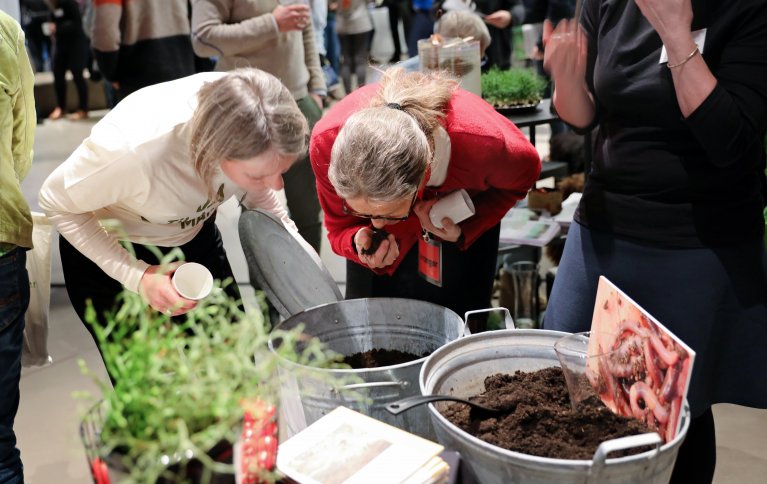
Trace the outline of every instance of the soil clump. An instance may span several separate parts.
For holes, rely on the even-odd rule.
[[[590,460],[601,442],[620,437],[651,432],[645,424],[635,419],[615,414],[595,396],[582,401],[577,413],[572,410],[564,377],[561,368],[552,367],[533,372],[517,372],[513,374],[494,374],[485,379],[485,392],[469,399],[493,408],[502,409],[501,415],[488,417],[471,411],[468,406],[457,403],[449,404],[443,411],[444,416],[461,429],[484,441],[505,449],[536,456],[552,458]],[[612,452],[609,457],[619,457],[648,451],[651,447],[641,447],[625,451]]]

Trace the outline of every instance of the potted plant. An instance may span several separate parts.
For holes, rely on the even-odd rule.
[[[483,98],[497,109],[515,109],[536,107],[540,102],[546,83],[545,79],[529,69],[521,68],[513,68],[505,70],[493,68],[481,75],[481,86]]]
[[[117,471],[133,482],[219,482],[220,476],[233,483],[232,445],[240,438],[246,482],[272,481],[276,477],[271,473],[276,453],[276,409],[279,386],[276,369],[278,355],[305,364],[333,366],[334,357],[324,351],[317,340],[306,340],[299,327],[282,335],[284,341],[302,344],[282,344],[278,354],[266,350],[270,332],[260,312],[245,311],[238,302],[228,299],[223,290],[216,289],[179,323],[149,308],[138,295],[127,291],[122,294],[119,309],[108,317],[105,327],[94,326],[104,363],[115,385],[101,380],[80,362],[83,372],[94,379],[102,392],[101,399],[84,418],[81,431],[96,482],[105,482]],[[90,323],[96,319],[92,309],[85,315]],[[175,251],[163,260],[167,263],[178,255]]]

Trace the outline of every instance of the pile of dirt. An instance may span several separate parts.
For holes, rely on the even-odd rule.
[[[413,354],[397,350],[375,349],[367,351],[353,354],[344,358],[343,362],[349,365],[354,369],[364,369],[395,365],[405,363],[416,360],[429,355],[429,352],[420,356]]]
[[[470,411],[468,406],[457,403],[449,404],[443,413],[448,420],[465,431],[491,444],[513,451],[541,457],[590,460],[601,442],[621,437],[650,432],[645,424],[633,418],[623,417],[613,413],[595,396],[584,400],[579,406],[577,413],[572,410],[564,377],[561,368],[553,367],[533,372],[517,372],[513,375],[497,374],[485,378],[485,392],[469,399],[493,408],[501,409],[503,413],[493,416],[482,415]],[[645,452],[649,447],[611,453],[610,458]]]

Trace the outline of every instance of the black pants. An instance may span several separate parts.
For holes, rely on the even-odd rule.
[[[116,298],[124,289],[121,283],[113,279],[101,270],[101,268],[77,250],[65,238],[59,237],[59,245],[66,288],[71,302],[76,312],[96,341],[92,326],[86,323],[84,317],[87,301],[91,300],[97,315],[99,325],[104,326],[106,321],[104,314],[115,309]],[[213,216],[204,223],[202,228],[195,238],[180,247],[187,262],[197,262],[207,267],[213,275],[214,279],[223,281],[228,278],[234,280],[231,268],[226,255],[220,234],[214,222]],[[160,263],[153,253],[144,245],[133,244],[137,258],[153,265]],[[240,301],[241,297],[237,285],[233,282],[225,287],[225,291],[233,300]],[[164,254],[169,252],[173,248],[157,247]]]
[[[88,111],[88,88],[83,75],[83,71],[86,66],[87,55],[85,41],[79,38],[73,39],[67,39],[63,41],[58,38],[54,49],[53,64],[54,84],[58,105],[65,113],[67,110],[67,96],[66,71],[69,70],[72,74],[77,91],[79,100],[78,109],[84,111]]]
[[[715,428],[712,410],[710,408],[701,415],[692,419],[685,439],[680,448],[670,481],[671,484],[704,484],[712,482],[716,463],[716,451]]]
[[[393,275],[378,275],[355,262],[347,261],[347,284],[346,299],[366,297],[395,297],[421,300],[441,305],[454,311],[463,318],[466,311],[486,308],[490,307],[493,284],[497,269],[497,256],[500,228],[500,224],[486,231],[465,251],[460,251],[454,243],[442,242],[443,287],[435,286],[420,277],[418,273],[418,249],[417,245],[411,249]],[[473,318],[472,332],[482,330],[484,325],[484,317]]]

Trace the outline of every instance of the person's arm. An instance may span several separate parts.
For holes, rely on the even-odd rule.
[[[109,82],[119,82],[116,76],[119,59],[119,51],[121,43],[121,33],[120,24],[123,8],[121,2],[97,2],[94,7],[92,29],[90,33],[92,49],[100,71]]]
[[[201,57],[230,56],[256,51],[267,42],[274,40],[281,31],[302,30],[311,23],[307,5],[277,5],[273,11],[247,19],[235,24],[227,24],[231,12],[232,0],[193,0],[192,11],[192,42],[195,53]]]
[[[36,123],[36,117],[34,95],[34,76],[25,46],[24,32],[20,28],[16,42],[16,50],[18,54],[19,64],[18,62],[20,81],[19,89],[14,95],[12,108],[13,120],[11,147],[14,164],[17,168],[17,172],[20,179],[24,178],[31,167]]]
[[[293,220],[289,218],[288,212],[280,202],[276,192],[270,189],[258,191],[252,191],[248,192],[243,200],[243,204],[246,208],[253,209],[262,209],[272,213],[280,219],[286,227],[291,229],[297,232],[297,228]]]
[[[451,154],[451,159],[470,154],[478,159],[477,166],[483,166],[486,171],[483,181],[488,188],[471,197],[475,207],[476,215],[459,224],[463,235],[463,240],[459,242],[459,247],[465,249],[484,233],[498,223],[508,211],[518,200],[523,199],[534,185],[540,173],[541,167],[540,155],[521,131],[509,121],[499,115],[500,119],[495,124],[501,132],[501,136],[491,136],[480,133],[458,135],[451,134],[452,144],[461,150]]]
[[[310,75],[308,86],[309,92],[320,97],[327,96],[327,88],[324,76],[319,60],[319,55],[317,50],[312,22],[308,22],[307,26],[302,30],[302,36],[304,48],[304,60]]]
[[[149,264],[137,259],[119,244],[117,237],[103,228],[95,214],[95,210],[116,202],[123,196],[135,194],[148,187],[141,183],[142,177],[137,174],[131,164],[116,162],[90,176],[79,179],[71,168],[74,163],[86,164],[92,162],[96,154],[81,145],[70,158],[61,165],[46,179],[39,193],[39,204],[59,232],[64,237],[79,251],[95,263],[108,275],[122,284],[131,291],[138,292],[141,279]],[[124,180],[133,180],[126,184]],[[121,184],[114,181],[122,180]]]
[[[324,224],[328,231],[328,237],[332,249],[336,254],[361,264],[353,242],[355,234],[363,227],[370,227],[370,222],[359,218],[344,214],[342,208],[342,200],[336,193],[328,178],[328,168],[330,164],[330,154],[336,135],[335,131],[330,130],[312,135],[310,145],[310,161],[315,174],[318,195],[323,214]]]
[[[555,29],[548,19],[543,24],[544,68],[550,75],[554,86],[552,101],[560,118],[578,130],[586,131],[594,125],[596,117],[596,107],[593,96],[587,83],[587,72],[589,64],[596,54],[595,47],[596,39],[590,39],[575,19],[559,21]]]

